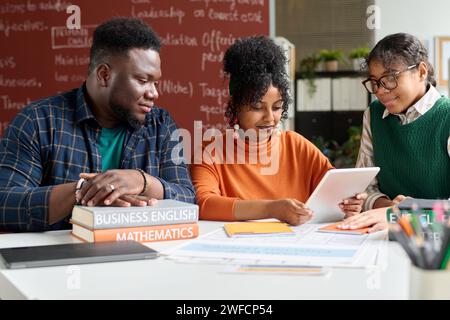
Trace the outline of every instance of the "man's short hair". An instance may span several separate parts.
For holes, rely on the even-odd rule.
[[[98,65],[105,62],[109,58],[113,56],[127,56],[129,50],[136,48],[145,50],[150,49],[160,52],[161,42],[158,36],[152,29],[152,28],[143,21],[139,19],[133,18],[118,17],[107,21],[98,26],[95,30],[93,36],[93,41],[90,53],[89,73],[95,70]]]

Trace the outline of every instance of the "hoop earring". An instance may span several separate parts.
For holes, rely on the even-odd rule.
[[[282,133],[281,128],[280,122],[276,127],[273,133],[278,137],[280,137]]]
[[[233,127],[234,131],[233,133],[233,137],[236,141],[239,137],[238,131],[240,128],[240,127],[238,123],[235,123]]]

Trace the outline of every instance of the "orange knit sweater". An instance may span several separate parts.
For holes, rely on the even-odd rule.
[[[279,138],[279,148],[274,147],[268,150],[279,150],[279,163],[277,173],[268,175],[262,173],[262,169],[270,166],[258,163],[233,164],[221,163],[209,163],[203,158],[202,164],[191,164],[192,181],[196,189],[196,196],[200,209],[200,219],[232,221],[236,219],[233,214],[235,200],[272,200],[290,198],[294,198],[300,201],[305,202],[328,170],[333,168],[327,158],[310,142],[302,136],[292,131],[282,132]],[[264,159],[262,163],[269,163]],[[214,154],[213,151],[205,154]],[[272,165],[272,169],[278,167]]]

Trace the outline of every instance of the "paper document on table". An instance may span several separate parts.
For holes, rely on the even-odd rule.
[[[252,238],[229,238],[222,228],[216,230],[195,240],[185,243],[169,252],[170,257],[215,258],[242,260],[259,260],[289,263],[300,263],[306,265],[335,266],[364,266],[373,262],[377,254],[377,247],[369,235],[352,235],[316,232],[323,224],[307,224],[292,228],[295,232],[295,236],[288,237]]]
[[[235,264],[231,265],[227,265],[223,273],[246,274],[253,274],[286,275],[325,275],[331,270],[327,267],[315,266],[287,265],[268,264]]]

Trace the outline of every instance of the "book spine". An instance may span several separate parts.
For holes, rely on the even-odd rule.
[[[146,242],[165,241],[174,240],[191,239],[197,237],[199,233],[198,223],[189,223],[187,224],[165,225],[144,227],[124,228],[97,230],[93,230],[94,234],[94,242],[122,241],[129,240],[140,242]]]
[[[137,209],[133,211],[123,212],[94,212],[94,224],[93,229],[101,229],[124,228],[131,227],[150,226],[174,224],[181,224],[197,222],[199,217],[199,213],[198,206],[189,206],[191,207],[175,208],[161,208],[153,210],[141,210]]]

